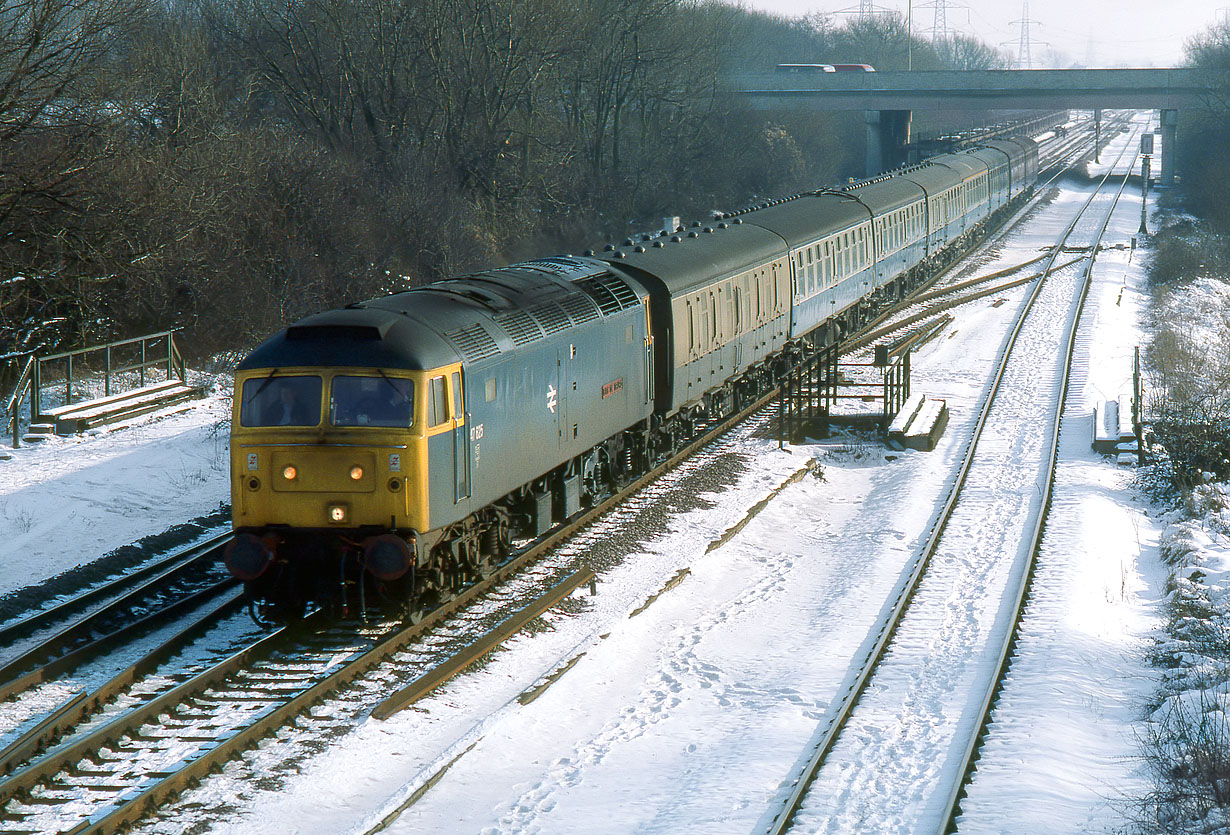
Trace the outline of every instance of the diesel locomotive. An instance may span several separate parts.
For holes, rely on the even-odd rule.
[[[1030,140],[1004,140],[848,186],[809,193],[573,256],[545,258],[443,281],[304,318],[260,345],[237,367],[231,438],[233,538],[225,561],[265,618],[292,617],[310,603],[342,610],[384,605],[414,613],[487,572],[510,552],[515,541],[538,535],[607,495],[684,444],[702,423],[733,412],[772,389],[788,364],[814,347],[838,341],[884,301],[903,297],[1033,186],[1038,166],[1037,149]]]

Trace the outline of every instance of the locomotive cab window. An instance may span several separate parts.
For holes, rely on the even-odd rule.
[[[448,403],[444,376],[433,377],[429,382],[428,407],[428,427],[435,427],[445,422],[448,418]]]
[[[320,422],[322,379],[317,376],[292,376],[280,377],[276,375],[246,380],[243,386],[240,415],[240,425],[247,427],[299,426],[317,426]]]
[[[409,428],[413,421],[413,382],[407,379],[363,376],[337,376],[332,379],[330,402],[330,421],[335,426],[360,426]]]

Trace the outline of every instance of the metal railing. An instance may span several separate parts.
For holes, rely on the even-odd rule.
[[[21,354],[8,355],[11,361],[25,356],[26,360],[6,409],[8,418],[5,434],[12,433],[14,449],[19,446],[21,415],[27,396],[30,401],[30,420],[35,421],[43,414],[44,403],[50,401],[62,406],[99,396],[105,397],[150,384],[152,375],[160,371],[165,373],[165,380],[187,381],[184,363],[173,337],[178,328],[157,333],[44,356]],[[63,393],[60,397],[44,397],[47,390]],[[96,390],[101,381],[101,394]]]
[[[5,434],[11,433],[14,448],[19,448],[20,426],[20,412],[21,406],[31,386],[33,375],[33,369],[36,364],[36,358],[32,355],[25,355],[26,361],[19,374],[11,397],[6,405],[6,414],[8,418]],[[11,355],[9,359],[19,359],[22,355]]]

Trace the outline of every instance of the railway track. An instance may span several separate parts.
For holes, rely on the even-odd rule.
[[[476,650],[439,653],[414,650],[407,659],[385,661],[463,611],[502,582],[623,499],[620,494],[499,568],[495,575],[434,612],[423,622],[405,631],[392,624],[343,624],[335,628],[281,630],[191,675],[177,673],[150,676],[150,691],[136,698],[142,705],[91,717],[91,721],[48,725],[2,762],[14,772],[0,787],[2,832],[46,831],[103,832],[130,824],[204,774],[271,731],[293,721],[310,703],[338,690],[376,665],[383,665],[385,681],[415,679],[414,690],[369,711],[385,715],[472,661]],[[555,599],[591,577],[582,569],[563,576],[556,570],[549,579],[527,575],[525,582],[541,587],[530,604],[496,606],[509,617],[494,627],[496,643],[515,627],[515,611],[523,612],[522,621],[533,617],[544,596]],[[637,483],[638,489],[714,438],[711,433]],[[461,631],[443,641],[446,646],[474,647],[483,636]],[[722,423],[726,428],[761,408],[767,400]],[[482,632],[491,633],[490,617],[484,616]],[[230,612],[234,599],[216,610]]]
[[[186,610],[237,585],[221,565],[220,555],[230,533],[209,539],[92,588],[83,593],[0,626],[0,699],[10,698],[33,685],[51,679],[97,653]]]
[[[795,825],[810,832],[859,826],[924,830],[938,820],[938,832],[950,828],[998,687],[1006,672],[1049,502],[1058,440],[1058,425],[1078,322],[1094,253],[1124,185],[1111,198],[1099,198],[1108,172],[1052,249],[1045,280],[1035,285],[1001,351],[999,367],[985,397],[955,483],[924,546],[883,614],[867,657],[840,688],[842,696],[831,709],[781,807],[768,823],[768,831],[781,834]],[[1090,255],[1081,271],[1053,269],[1063,246],[1084,222],[1097,199],[1110,204],[1099,227],[1091,231]],[[874,783],[894,785],[891,809],[879,808]],[[1054,404],[1046,422],[1038,421],[1037,402]],[[985,431],[990,425],[998,429],[995,438]]]
[[[699,438],[626,489],[529,546],[485,578],[408,628],[394,622],[325,624],[319,617],[293,628],[282,628],[247,646],[189,672],[184,666],[163,669],[166,652],[159,649],[157,662],[141,663],[92,694],[74,698],[3,753],[10,773],[0,784],[0,833],[111,832],[136,821],[260,739],[293,721],[315,702],[339,691],[357,677],[378,666],[379,692],[387,692],[391,683],[412,682],[379,705],[366,704],[359,710],[387,716],[471,663],[559,598],[592,578],[581,551],[565,548],[554,561],[543,558],[609,511],[635,513],[635,502],[621,509],[630,495],[645,488],[706,446],[722,447],[721,432],[764,410],[772,398],[766,397],[738,414],[712,424]],[[240,616],[238,596],[218,611]],[[120,703],[98,713],[92,708],[121,694]]]

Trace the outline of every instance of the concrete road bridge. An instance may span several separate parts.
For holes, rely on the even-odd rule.
[[[744,74],[731,78],[730,89],[760,109],[864,110],[868,130],[867,174],[879,173],[904,161],[911,111],[925,109],[1049,110],[1066,109],[1152,109],[1161,111],[1162,141],[1161,184],[1174,184],[1174,149],[1180,110],[1210,106],[1213,83],[1207,75],[1194,69],[1076,69],[1072,70],[1006,70],[898,72],[775,72]]]

